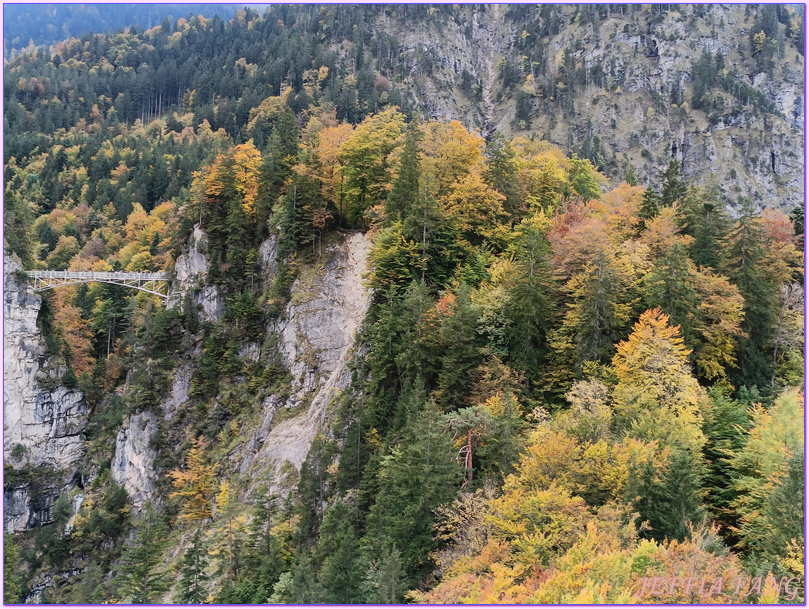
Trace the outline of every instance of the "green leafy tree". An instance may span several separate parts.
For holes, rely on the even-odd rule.
[[[339,155],[340,161],[344,168],[345,181],[344,190],[347,200],[347,219],[354,226],[365,224],[364,212],[368,207],[380,203],[385,195],[390,179],[389,155],[400,143],[404,125],[404,116],[393,108],[369,117],[360,124],[349,139],[342,145]]]
[[[602,194],[601,188],[601,184],[605,182],[605,178],[599,173],[588,159],[579,159],[576,154],[573,154],[570,160],[571,166],[569,173],[569,182],[576,194],[587,200],[596,199],[600,199]]]

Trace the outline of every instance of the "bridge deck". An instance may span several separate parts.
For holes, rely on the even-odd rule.
[[[166,273],[114,271],[110,272],[82,271],[68,271],[32,270],[25,273],[34,280],[34,290],[48,290],[63,286],[80,283],[99,282],[114,284],[143,291],[159,296],[164,299],[168,299],[168,282],[169,278]]]
[[[169,277],[164,273],[115,271],[111,272],[79,271],[63,271],[37,270],[35,271],[25,271],[29,277],[37,279],[80,279],[86,281],[101,281],[101,282],[114,280],[123,281],[166,281]]]

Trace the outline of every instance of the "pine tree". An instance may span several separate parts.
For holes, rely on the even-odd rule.
[[[409,124],[405,139],[398,171],[398,175],[386,200],[385,210],[386,214],[386,226],[396,221],[403,222],[411,213],[419,197],[419,188],[420,172],[418,160],[418,150],[417,146],[421,133],[418,123],[414,120]]]
[[[206,585],[209,579],[207,574],[208,556],[207,549],[202,537],[202,531],[199,527],[195,533],[190,546],[186,551],[181,562],[179,587],[176,597],[176,602],[184,604],[204,604],[208,596]]]
[[[169,588],[169,572],[164,569],[165,564],[163,555],[167,542],[167,529],[162,519],[149,501],[145,506],[136,524],[136,532],[134,540],[126,543],[120,562],[120,567],[118,575],[122,597],[136,604],[149,604],[155,602],[159,595]]]
[[[679,162],[675,159],[671,159],[667,168],[661,176],[662,183],[660,197],[660,205],[663,207],[669,207],[678,202],[682,202],[686,195],[687,191],[687,184],[682,180]]]
[[[4,534],[4,574],[3,583],[4,604],[15,604],[22,601],[22,585],[23,573],[21,568],[19,548],[13,535],[9,534]]]

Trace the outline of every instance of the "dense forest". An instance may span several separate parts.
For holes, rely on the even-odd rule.
[[[115,3],[109,4],[10,4],[4,8],[4,49],[7,57],[29,46],[50,45],[74,36],[79,37],[86,33],[107,33],[134,27],[144,31],[167,20],[171,23],[174,16],[202,15],[210,19],[216,15],[229,20],[240,6],[225,4],[134,4]]]
[[[223,294],[224,311],[216,322],[205,317],[190,293],[170,308],[152,295],[98,282],[43,293],[38,322],[51,364],[50,384],[82,390],[89,408],[79,486],[58,495],[40,526],[4,536],[4,602],[95,603],[559,603],[706,602],[706,591],[675,586],[641,597],[648,577],[723,579],[710,602],[804,602],[803,586],[773,590],[770,582],[796,582],[804,573],[804,221],[801,207],[785,213],[778,202],[729,197],[731,184],[687,178],[674,155],[651,169],[612,158],[597,139],[564,147],[524,132],[498,133],[431,116],[406,88],[407,66],[395,37],[372,27],[376,18],[449,19],[453,6],[283,6],[238,11],[231,21],[199,15],[109,34],[88,34],[26,51],[6,66],[4,84],[4,245],[28,270],[169,271],[199,233],[205,235],[206,282]],[[331,401],[299,471],[287,463],[253,477],[237,466],[268,396],[289,397],[292,373],[280,356],[278,325],[306,295],[300,287],[322,272],[337,242],[359,232],[371,238],[364,284],[372,296],[350,360],[350,382]],[[154,489],[139,510],[111,472],[119,429],[130,416],[156,412]],[[780,112],[764,93],[741,93],[719,52],[704,51],[682,96],[702,111],[734,90],[750,115]],[[769,70],[786,43],[803,48],[803,16],[771,4],[752,8],[748,58]],[[561,52],[561,71],[534,72],[543,46],[521,49],[549,104],[574,120],[577,76],[568,52]],[[533,23],[522,38],[543,40],[565,26],[560,7],[511,7],[509,19]],[[26,446],[5,447],[5,492],[58,475],[26,464]],[[192,368],[189,394],[168,422],[160,409],[182,364]],[[630,8],[580,5],[577,19],[604,22],[623,11],[677,12],[677,5]],[[499,94],[524,96],[525,68],[501,62]],[[277,268],[269,274],[260,258],[268,242],[277,244]],[[483,96],[483,85],[460,73],[461,95]],[[305,404],[275,414],[274,425],[302,414]],[[432,70],[428,53],[418,69]]]

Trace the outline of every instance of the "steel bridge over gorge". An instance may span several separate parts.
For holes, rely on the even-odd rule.
[[[164,273],[115,271],[111,272],[81,271],[64,271],[36,270],[38,271],[24,271],[34,282],[34,288],[37,292],[67,285],[83,283],[100,282],[112,284],[139,290],[161,297],[165,302],[168,297],[168,275]]]

